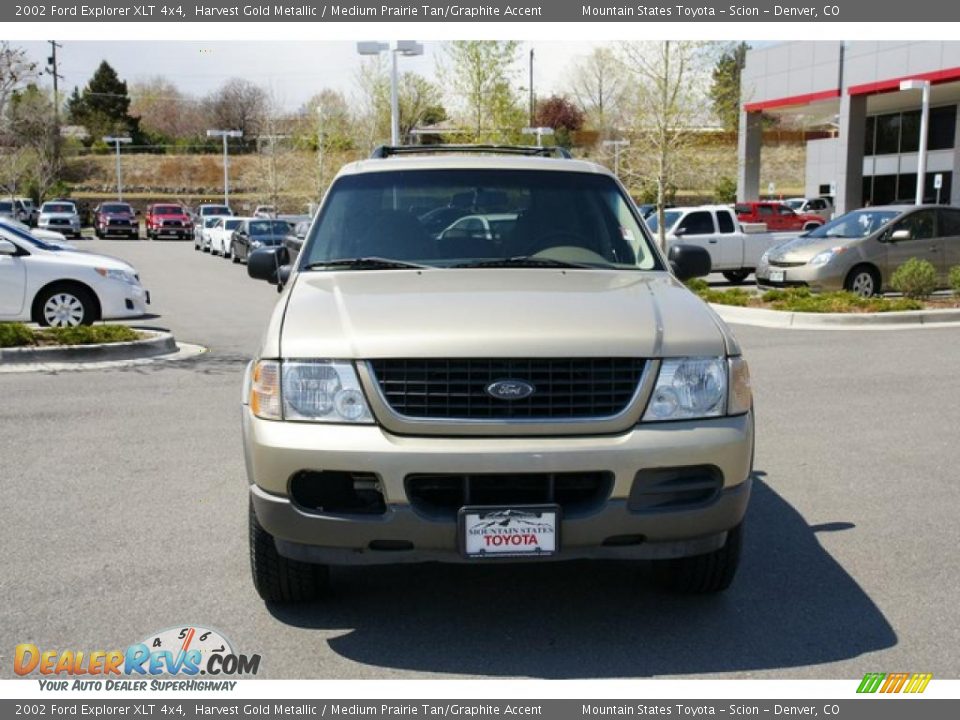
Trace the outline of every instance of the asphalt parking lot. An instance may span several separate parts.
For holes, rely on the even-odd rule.
[[[220,629],[241,652],[262,654],[261,676],[276,678],[390,678],[446,676],[568,678],[711,676],[722,677],[860,678],[867,671],[932,672],[935,677],[960,677],[960,562],[959,547],[960,377],[956,371],[960,331],[953,329],[845,333],[734,328],[751,363],[758,416],[755,489],[747,524],[745,558],[732,590],[717,598],[680,598],[652,589],[645,567],[619,563],[492,566],[417,566],[336,569],[334,594],[325,604],[292,608],[266,607],[255,594],[248,572],[245,478],[239,429],[240,382],[244,364],[257,345],[277,292],[228,261],[194,252],[192,242],[81,241],[82,246],[131,260],[152,292],[154,316],[139,324],[171,328],[179,340],[206,346],[210,352],[196,359],[120,370],[0,376],[0,471],[3,481],[4,522],[0,524],[0,676],[11,677],[13,647],[27,641],[46,648],[105,649],[125,646],[163,628],[193,623]]]

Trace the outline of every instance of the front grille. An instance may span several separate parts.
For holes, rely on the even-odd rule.
[[[108,220],[108,224],[111,226],[119,226],[128,227],[132,224],[130,220],[122,219],[115,219],[113,218]]]
[[[626,358],[537,359],[391,359],[370,361],[370,367],[387,404],[399,415],[415,418],[530,420],[601,418],[617,415],[626,408],[637,389],[645,364],[644,359]],[[521,380],[536,388],[529,397],[509,400],[494,398],[485,391],[491,384],[503,380]]]
[[[802,261],[796,262],[791,262],[775,260],[770,260],[769,265],[773,267],[782,267],[786,268],[793,267],[798,267],[806,265],[807,263]]]
[[[168,221],[163,221],[162,226],[165,227],[182,227],[182,222],[174,220],[170,220]]]
[[[609,472],[567,472],[560,473],[477,474],[473,475],[447,474],[416,474],[405,477],[405,488],[408,500],[415,510],[425,516],[440,519],[454,519],[459,509],[467,505],[492,506],[505,506],[559,504],[565,517],[581,516],[597,509],[605,503],[613,487],[613,474]]]
[[[52,218],[47,222],[51,225],[69,225],[70,223],[69,219],[59,218]]]

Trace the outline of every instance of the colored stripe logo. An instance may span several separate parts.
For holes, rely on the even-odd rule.
[[[932,678],[932,673],[866,673],[856,692],[864,694],[880,693],[885,694],[903,693],[916,694],[923,693]]]

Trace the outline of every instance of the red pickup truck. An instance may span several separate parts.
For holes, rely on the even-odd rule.
[[[824,224],[824,219],[818,215],[797,213],[785,204],[778,202],[764,201],[736,203],[735,210],[738,220],[742,223],[765,223],[768,230],[773,232],[785,231],[810,230]]]
[[[193,221],[190,215],[180,204],[158,203],[148,207],[145,219],[146,235],[151,239],[156,239],[162,236],[169,236],[181,239],[192,239],[194,231]]]

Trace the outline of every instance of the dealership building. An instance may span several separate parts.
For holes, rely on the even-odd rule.
[[[929,83],[927,144],[924,201],[960,205],[960,154],[957,147],[960,94],[960,42],[832,42],[796,41],[748,50],[741,80],[742,101],[738,153],[738,200],[755,200],[769,188],[761,187],[763,172],[762,146],[763,115],[799,116],[809,123],[836,125],[836,136],[806,142],[805,194],[809,197],[833,194],[838,213],[864,206],[915,200],[917,187],[923,86]]]

